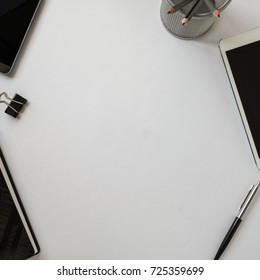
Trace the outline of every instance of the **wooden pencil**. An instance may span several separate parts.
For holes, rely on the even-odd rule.
[[[195,0],[183,0],[180,2],[176,4],[175,4],[170,0],[171,5],[172,5],[169,10],[168,13],[169,14],[171,14],[179,10],[190,3],[191,2]]]
[[[213,16],[218,17],[220,16],[220,12],[217,8],[213,0],[204,0],[205,3],[209,10],[212,12]]]
[[[196,0],[196,1],[186,16],[181,21],[182,25],[188,24],[188,23],[195,14],[204,0]]]

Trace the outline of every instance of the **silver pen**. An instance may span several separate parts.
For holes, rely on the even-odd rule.
[[[224,251],[231,240],[233,236],[238,228],[242,220],[242,218],[247,209],[254,197],[259,187],[260,183],[259,181],[257,184],[252,186],[249,191],[240,208],[238,214],[232,224],[222,242],[215,256],[214,260],[218,260]]]

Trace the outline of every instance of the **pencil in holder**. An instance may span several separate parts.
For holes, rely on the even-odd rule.
[[[212,27],[218,18],[220,13],[230,4],[231,0],[162,0],[160,9],[161,19],[164,26],[170,33],[176,37],[189,40],[194,39],[200,37],[209,31]]]

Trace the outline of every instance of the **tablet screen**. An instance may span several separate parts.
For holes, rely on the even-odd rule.
[[[260,62],[260,40],[231,50],[226,51],[226,53],[232,72],[236,85],[244,110],[252,135],[254,139],[255,145],[259,156],[260,154],[260,78],[259,74]]]

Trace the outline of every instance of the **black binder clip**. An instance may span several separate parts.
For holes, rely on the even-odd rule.
[[[0,92],[0,103],[3,103],[7,105],[8,106],[4,113],[6,113],[15,118],[17,118],[17,117],[23,108],[27,101],[26,99],[21,96],[17,94],[15,94],[13,98],[8,97],[7,93],[6,92],[2,92],[1,94]],[[4,99],[6,100],[1,100],[2,97],[6,98]]]

